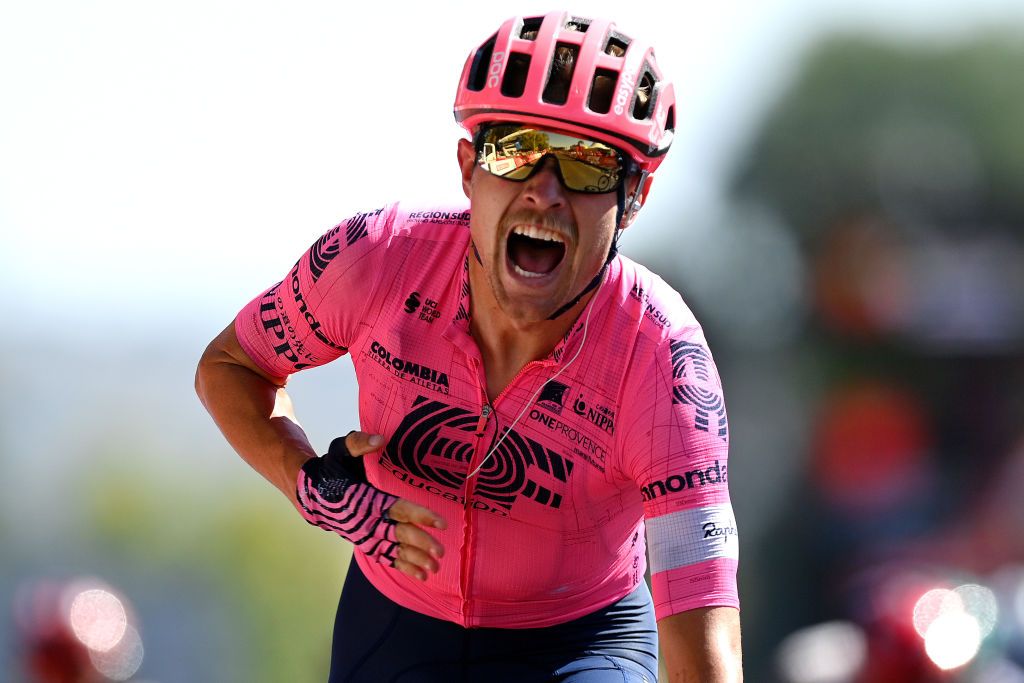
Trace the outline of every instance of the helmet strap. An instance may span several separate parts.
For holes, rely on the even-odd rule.
[[[616,220],[616,230],[605,261],[600,270],[578,295],[561,307],[547,319],[553,320],[559,317],[572,308],[587,294],[600,284],[604,276],[605,270],[618,253],[618,242],[627,220],[632,218],[640,208],[640,197],[650,172],[642,170],[636,188],[627,199],[625,187],[627,183],[621,183],[616,190],[617,207]],[[627,204],[629,209],[627,213]]]

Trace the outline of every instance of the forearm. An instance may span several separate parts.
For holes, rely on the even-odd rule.
[[[668,676],[668,683],[741,683],[743,679],[739,614],[737,609],[723,607],[715,607],[687,611],[659,620],[658,625],[661,653]]]
[[[295,505],[295,484],[298,470],[305,461],[316,454],[294,416],[290,400],[284,388],[245,365],[245,359],[240,359],[233,331],[229,326],[206,350],[197,369],[195,386],[198,396],[231,446],[249,465],[283,493]]]

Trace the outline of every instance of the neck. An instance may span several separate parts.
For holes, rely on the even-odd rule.
[[[527,363],[544,358],[553,350],[575,323],[594,292],[589,293],[562,315],[553,320],[522,321],[509,317],[498,304],[481,266],[471,258],[469,275],[470,287],[470,331],[481,352],[487,381],[487,392],[489,399],[493,401]]]

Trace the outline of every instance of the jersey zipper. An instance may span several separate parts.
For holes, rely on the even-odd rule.
[[[526,364],[499,394],[492,403],[488,403],[485,381],[481,382],[482,369],[477,358],[472,358],[476,376],[478,393],[481,406],[475,434],[476,444],[471,458],[466,482],[463,525],[464,533],[461,561],[461,577],[460,585],[462,597],[461,611],[464,625],[468,626],[471,610],[471,582],[474,560],[475,531],[473,523],[474,511],[472,505],[472,501],[478,474],[473,471],[480,466],[498,436],[497,429],[490,443],[485,446],[487,422],[498,404],[517,381],[535,364],[543,365],[544,361],[532,361]]]

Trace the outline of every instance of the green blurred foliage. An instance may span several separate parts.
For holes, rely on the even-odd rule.
[[[934,221],[962,221],[964,214],[1003,223],[1024,222],[1024,136],[1020,135],[1020,122],[1024,120],[1024,90],[1019,86],[1024,68],[1024,37],[1018,33],[976,35],[961,43],[891,41],[873,36],[830,36],[808,54],[796,80],[765,119],[734,178],[736,193],[756,197],[776,207],[806,237],[824,229],[828,221],[843,213],[857,212],[895,201]],[[978,177],[967,187],[958,186],[955,180],[973,172]],[[905,173],[890,169],[906,163]]]
[[[83,486],[85,497],[81,522],[104,552],[115,556],[113,560],[149,578],[155,587],[161,585],[160,577],[187,575],[212,586],[243,651],[221,653],[236,681],[254,683],[326,680],[329,663],[331,635],[338,594],[351,554],[351,546],[335,536],[308,526],[273,488],[247,471],[238,483],[215,487],[183,479],[183,473],[169,474],[151,462],[112,456],[93,464]]]

